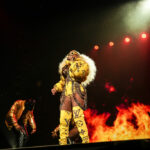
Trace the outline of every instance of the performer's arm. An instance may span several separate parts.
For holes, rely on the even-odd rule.
[[[57,137],[58,136],[59,126],[59,125],[50,133],[52,133],[52,137]]]
[[[31,135],[32,134],[36,132],[36,125],[34,117],[33,110],[32,110],[30,114],[29,123],[32,129]]]
[[[10,111],[10,115],[13,126],[18,130],[20,129],[20,125],[18,124],[18,120],[16,119],[16,115],[15,115],[17,110],[17,106],[18,102],[15,102],[11,108]]]
[[[62,92],[65,84],[65,80],[63,76],[61,76],[60,79],[60,81],[54,85],[54,90],[55,88],[56,92]]]

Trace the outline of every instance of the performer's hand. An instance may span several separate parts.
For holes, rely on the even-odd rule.
[[[51,88],[52,95],[55,95],[57,91],[56,90],[54,87],[52,90]]]
[[[33,130],[32,129],[31,134],[33,134],[37,131],[35,130]]]
[[[59,135],[56,134],[58,133],[54,131],[50,132],[52,133],[52,137],[55,138]]]
[[[21,126],[19,126],[15,129],[18,131],[24,134],[25,136],[26,132]]]

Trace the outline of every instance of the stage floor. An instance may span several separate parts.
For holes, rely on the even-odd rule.
[[[84,144],[80,144],[64,145],[63,146],[57,145],[50,145],[34,146],[30,147],[16,148],[18,150],[29,150],[33,149],[37,150],[35,149],[42,150],[118,150],[127,149],[125,150],[131,149],[140,150],[138,149],[143,150],[150,150],[150,139],[145,139],[147,140],[143,139],[145,140],[133,140],[121,141],[105,142],[92,143]],[[8,148],[6,149],[2,149],[5,150],[11,150],[14,148]]]

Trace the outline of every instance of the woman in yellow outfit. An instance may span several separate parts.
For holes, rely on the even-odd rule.
[[[69,127],[72,117],[78,129],[80,136],[82,140],[82,143],[88,143],[89,141],[88,131],[84,117],[84,113],[83,112],[87,107],[87,95],[85,87],[88,84],[95,78],[96,71],[96,67],[94,61],[90,58],[87,56],[82,54],[82,55],[78,52],[74,50],[73,50],[69,52],[69,53],[63,60],[59,65],[60,81],[54,85],[53,89],[51,91],[54,96],[57,92],[62,92],[60,100],[60,129],[60,137],[59,141],[60,145],[64,145],[67,144],[67,139],[69,135]]]

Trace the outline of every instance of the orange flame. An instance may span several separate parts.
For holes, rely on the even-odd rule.
[[[110,116],[110,113],[108,113],[98,114],[96,110],[91,109],[87,109],[85,112],[85,116],[87,123],[88,128],[89,130],[90,142],[95,142],[114,141],[126,140],[143,139],[150,139],[150,114],[149,116],[150,110],[150,105],[146,105],[139,103],[132,103],[130,107],[124,108],[121,106],[117,106],[116,108],[118,111],[115,121],[113,122],[113,126],[110,126],[106,125],[106,122]]]

